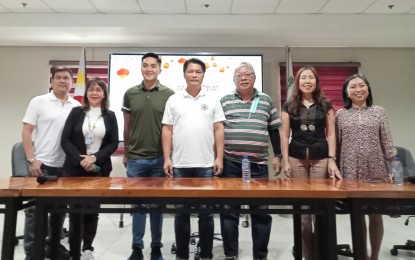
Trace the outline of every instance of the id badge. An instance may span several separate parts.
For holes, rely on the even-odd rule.
[[[89,145],[93,143],[93,133],[92,131],[88,131],[88,132],[85,137],[85,144]]]

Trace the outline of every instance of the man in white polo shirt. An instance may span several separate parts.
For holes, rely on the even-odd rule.
[[[62,67],[52,69],[51,85],[52,89],[51,93],[35,97],[30,102],[23,119],[22,140],[30,174],[34,177],[45,175],[51,175],[62,176],[62,169],[65,158],[65,154],[61,147],[61,135],[66,119],[73,107],[82,105],[79,102],[69,97],[69,91],[73,84],[73,72],[68,68]],[[24,239],[24,248],[27,260],[32,258],[34,238],[34,211],[34,207],[29,207],[26,212]],[[59,223],[59,227],[63,225],[64,215],[59,214],[51,214],[50,221],[53,227],[53,223]],[[60,230],[51,230],[51,234],[55,234],[60,236]],[[66,259],[66,255],[62,256],[60,251],[60,259]],[[34,140],[31,138],[34,131],[36,134]]]
[[[185,62],[183,68],[184,75],[187,85],[186,90],[177,93],[170,97],[166,104],[163,120],[162,139],[164,162],[164,171],[167,176],[177,178],[191,177],[198,178],[212,178],[221,174],[223,169],[224,137],[224,129],[223,122],[225,118],[222,108],[218,99],[210,95],[201,87],[206,69],[205,63],[198,59],[192,58]],[[175,221],[176,249],[176,259],[189,259],[190,219],[190,214],[176,214]],[[199,233],[200,259],[212,259],[213,236],[214,230],[213,214],[199,214]],[[183,207],[183,205],[176,205],[176,207]],[[199,206],[206,208],[206,204]],[[172,158],[170,158],[172,150]]]

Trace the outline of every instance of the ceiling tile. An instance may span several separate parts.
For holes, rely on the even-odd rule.
[[[276,11],[276,13],[292,14],[295,13],[307,14],[316,13],[326,4],[327,0],[281,0],[281,1]]]
[[[104,13],[142,13],[142,11],[139,6],[136,0],[90,0],[90,1],[99,12]]]
[[[234,0],[232,6],[231,13],[238,14],[265,14],[274,13],[275,10],[280,0],[259,0],[255,1],[249,0]]]
[[[34,12],[44,12],[48,13],[49,12],[53,12],[53,10],[48,7],[43,1],[39,0],[26,0],[23,2],[27,4],[24,8],[22,1],[10,0],[2,0],[1,3],[3,6],[12,12],[29,12],[27,13]]]
[[[192,14],[229,14],[231,9],[231,5],[232,1],[230,0],[186,0],[187,12],[187,13]]]
[[[367,9],[373,2],[373,0],[331,0],[327,2],[327,3],[320,11],[320,13],[361,13]]]
[[[154,13],[158,14],[167,13],[186,13],[185,0],[138,0],[139,5],[144,13]]]
[[[65,0],[42,0],[56,12],[63,13],[97,13],[97,11],[89,1],[81,0],[69,0],[71,1]]]
[[[401,13],[409,13],[407,12],[412,11],[415,6],[415,1],[413,0],[378,0],[365,11],[365,13],[383,13],[381,14],[390,13],[394,13],[392,14]],[[390,5],[393,5],[393,8],[389,8]]]

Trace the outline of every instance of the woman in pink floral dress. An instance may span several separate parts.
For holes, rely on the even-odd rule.
[[[359,180],[367,182],[381,182],[387,180],[388,174],[386,161],[393,161],[397,153],[393,143],[386,113],[382,107],[373,105],[373,100],[370,85],[366,78],[360,74],[354,74],[345,81],[342,91],[343,99],[345,104],[344,108],[339,110],[336,115],[336,128],[338,159],[339,169],[344,179],[348,179]],[[377,260],[383,236],[383,223],[382,216],[377,214],[371,214],[369,217],[369,233],[371,248],[371,255],[368,259],[373,260]]]

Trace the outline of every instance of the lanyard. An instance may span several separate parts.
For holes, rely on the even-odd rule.
[[[259,97],[255,97],[251,105],[250,109],[250,113],[255,113],[257,109],[259,102]]]
[[[89,111],[87,114],[88,122],[88,128],[90,132],[93,132],[94,128],[95,129],[97,121],[101,118],[102,115],[99,115],[98,117],[92,125],[91,124],[89,115]]]

